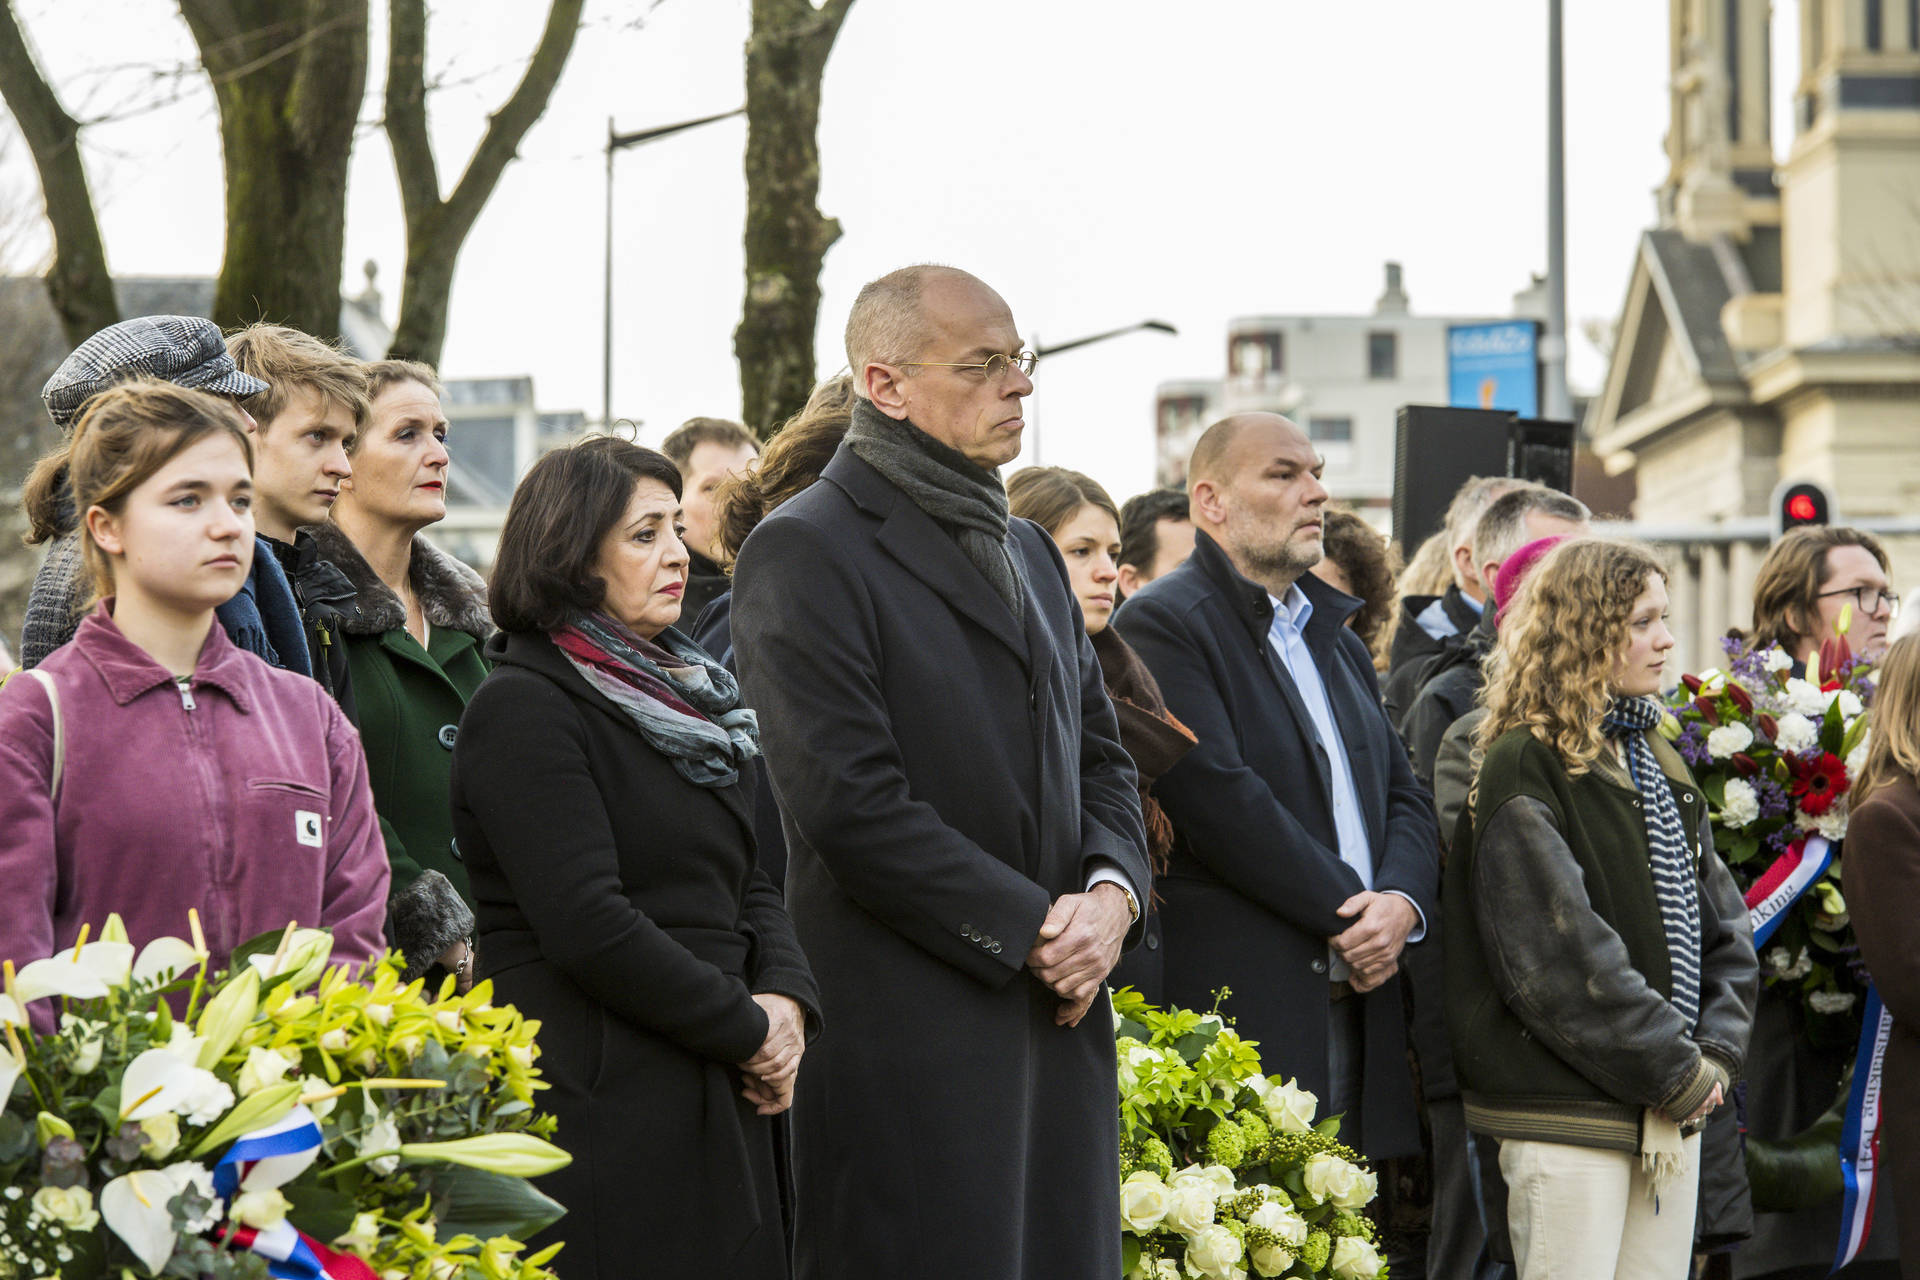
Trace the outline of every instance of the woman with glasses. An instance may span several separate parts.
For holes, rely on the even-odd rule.
[[[1748,639],[1756,647],[1777,643],[1794,661],[1793,676],[1800,677],[1824,642],[1835,637],[1842,613],[1850,609],[1851,619],[1846,638],[1854,654],[1876,661],[1886,649],[1890,623],[1899,605],[1899,597],[1890,590],[1888,554],[1870,533],[1848,527],[1808,526],[1790,531],[1773,544],[1755,580],[1754,625]]]
[[[1889,589],[1887,552],[1871,533],[1843,526],[1807,526],[1790,531],[1773,544],[1755,580],[1752,630],[1744,637],[1753,647],[1776,644],[1792,659],[1791,676],[1803,679],[1825,642],[1836,637],[1842,612],[1851,613],[1845,638],[1854,653],[1878,663],[1886,652],[1890,623],[1900,601]],[[1760,994],[1747,1067],[1745,1119],[1749,1141],[1774,1145],[1803,1134],[1834,1103],[1836,1088],[1856,1047],[1851,1036],[1825,1043],[1810,1034],[1795,986],[1785,983],[1765,985]],[[1753,1276],[1799,1275],[1802,1268],[1828,1268],[1840,1228],[1841,1200],[1837,1192],[1802,1192],[1796,1206],[1755,1205],[1753,1235],[1741,1247],[1742,1256],[1768,1261],[1750,1272]],[[1874,1231],[1847,1274],[1878,1277],[1894,1275],[1892,1232]]]

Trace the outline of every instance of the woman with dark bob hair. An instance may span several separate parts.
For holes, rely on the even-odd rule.
[[[679,470],[664,455],[612,437],[597,437],[543,456],[516,490],[504,526],[489,601],[501,633],[487,646],[493,669],[464,713],[453,756],[453,823],[473,889],[482,963],[500,998],[543,1022],[544,1106],[559,1117],[558,1141],[575,1160],[542,1184],[569,1212],[530,1247],[564,1238],[569,1280],[703,1272],[751,1280],[780,1280],[790,1274],[772,1118],[789,1106],[806,1039],[818,1026],[819,994],[777,891],[756,867],[751,817],[758,728],[731,675],[676,629],[690,559],[682,537]]]

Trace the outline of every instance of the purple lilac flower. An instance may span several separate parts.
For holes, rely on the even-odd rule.
[[[1865,676],[1852,686],[1853,690],[1860,699],[1864,708],[1871,708],[1877,685],[1875,679],[1871,676]]]
[[[1768,778],[1755,778],[1754,783],[1760,820],[1766,820],[1787,817],[1791,810],[1790,796],[1785,786]]]
[[[1755,650],[1749,649],[1744,642],[1735,637],[1727,637],[1722,643],[1728,657],[1731,674],[1737,678],[1752,692],[1767,689],[1773,684],[1772,674],[1767,670],[1764,658],[1765,649]]]
[[[1685,723],[1679,737],[1676,741],[1676,747],[1684,760],[1691,765],[1699,765],[1707,763],[1710,757],[1705,742],[1705,735],[1698,721],[1690,721]]]

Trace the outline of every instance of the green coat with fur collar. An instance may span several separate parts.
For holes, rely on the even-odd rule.
[[[343,607],[343,631],[371,783],[392,870],[388,937],[407,956],[409,973],[421,973],[437,954],[472,930],[468,881],[453,836],[449,795],[453,746],[464,707],[489,671],[480,646],[494,630],[486,607],[486,585],[476,572],[417,535],[413,543],[409,578],[430,627],[425,649],[405,628],[405,608],[340,530],[330,524],[314,530],[321,555],[341,570],[356,589],[353,604]],[[428,871],[440,873],[458,895],[451,895]]]

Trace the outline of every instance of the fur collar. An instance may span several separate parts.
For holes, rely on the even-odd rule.
[[[495,631],[487,609],[487,585],[472,568],[436,548],[421,534],[413,538],[409,570],[409,579],[430,626],[462,631],[482,642]],[[381,580],[339,527],[329,524],[311,528],[321,558],[340,569],[354,589],[353,602],[343,610],[342,630],[351,635],[376,635],[404,628],[406,619],[403,603]]]

